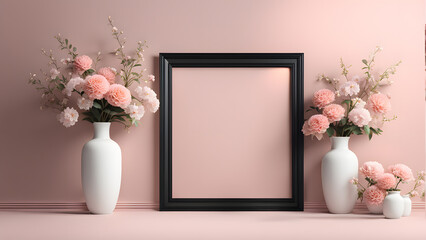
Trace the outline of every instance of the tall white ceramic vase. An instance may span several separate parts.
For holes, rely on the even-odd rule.
[[[348,147],[349,137],[331,137],[331,150],[323,157],[321,171],[323,192],[327,207],[330,213],[343,214],[352,212],[357,199],[357,187],[350,183],[350,179],[358,177],[358,160],[356,156]]]
[[[93,123],[94,129],[94,135],[93,139],[86,143],[83,148],[82,153],[81,172],[82,170],[82,184],[87,206],[90,212],[96,214],[111,214],[114,210],[118,199],[121,182],[121,150],[118,144],[111,139],[109,134],[111,123],[102,122]]]

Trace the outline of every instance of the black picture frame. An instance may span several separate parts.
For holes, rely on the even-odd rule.
[[[303,53],[159,53],[160,86],[160,189],[160,210],[187,211],[304,211],[304,178],[303,135],[301,131],[304,117],[303,57]],[[245,67],[250,68],[263,67],[281,67],[290,69],[290,82],[291,136],[292,144],[291,148],[292,176],[292,198],[172,198],[172,191],[172,86],[172,68],[232,68],[234,67]]]

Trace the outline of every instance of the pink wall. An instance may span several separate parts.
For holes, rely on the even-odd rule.
[[[375,160],[388,164],[403,162],[418,170],[424,169],[425,124],[423,103],[424,99],[424,2],[420,0],[414,1],[382,0],[376,1],[342,1],[338,0],[318,1],[248,1],[236,0],[204,1],[194,0],[172,1],[46,1],[2,1],[0,5],[2,92],[0,96],[2,104],[0,131],[0,203],[17,202],[80,202],[84,201],[80,181],[80,153],[82,145],[92,137],[91,126],[85,122],[71,129],[65,129],[57,122],[53,113],[39,111],[39,95],[26,83],[29,72],[35,72],[46,60],[40,53],[40,48],[57,49],[53,35],[59,32],[64,36],[68,36],[81,52],[92,55],[99,51],[116,47],[110,36],[110,30],[107,24],[107,15],[112,15],[118,25],[123,28],[130,42],[128,48],[135,46],[133,42],[146,39],[150,46],[146,52],[146,63],[149,70],[158,75],[158,52],[305,52],[305,92],[307,105],[313,92],[323,86],[314,80],[318,73],[339,74],[338,60],[341,56],[356,69],[360,68],[362,58],[367,56],[376,45],[384,46],[384,52],[378,58],[377,70],[384,70],[384,67],[401,59],[403,63],[399,69],[395,83],[389,92],[392,96],[394,114],[398,114],[398,120],[386,125],[384,134],[368,142],[365,136],[351,139],[351,149],[358,154],[360,162]],[[153,203],[158,202],[158,114],[145,116],[141,127],[134,128],[128,133],[119,126],[113,126],[112,137],[121,145],[123,153],[123,178],[120,202],[132,202]],[[318,142],[306,138],[305,151],[305,201],[310,202],[323,202],[320,181],[320,160],[329,147],[328,141]],[[158,91],[158,81],[153,85]]]

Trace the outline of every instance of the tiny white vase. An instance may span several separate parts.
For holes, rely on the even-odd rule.
[[[94,135],[93,139],[86,143],[83,148],[82,153],[81,165],[82,183],[86,204],[90,212],[96,214],[111,214],[114,210],[118,199],[121,182],[121,149],[117,143],[110,139],[109,132],[111,123],[101,122],[93,123],[94,129]]]
[[[375,205],[366,203],[366,205],[370,213],[377,214],[383,214],[383,203],[378,205]]]
[[[404,204],[404,208],[403,215],[401,216],[405,217],[410,216],[412,208],[412,202],[409,196],[410,195],[405,195],[403,196]]]
[[[398,219],[402,217],[404,212],[404,200],[400,194],[400,191],[389,191],[387,195],[384,200],[383,207],[383,214],[384,214],[386,218],[393,219]]]
[[[323,192],[327,207],[330,213],[343,214],[352,212],[357,199],[357,187],[349,182],[354,178],[358,178],[358,160],[356,156],[348,147],[349,137],[331,137],[331,150],[324,156],[322,160],[321,173]]]

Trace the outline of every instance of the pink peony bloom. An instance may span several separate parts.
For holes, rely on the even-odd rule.
[[[373,161],[368,161],[370,162],[365,162],[359,170],[360,170],[361,174],[363,174],[367,179],[367,177],[372,179],[376,181],[380,176],[384,174],[384,170],[383,166],[379,162]]]
[[[85,86],[84,87],[84,91],[88,96],[90,100],[98,99],[102,99],[107,92],[108,92],[110,85],[106,78],[104,76],[100,75],[93,75],[86,78]]]
[[[113,69],[108,67],[105,67],[98,70],[98,74],[102,75],[103,76],[107,79],[110,84],[114,84],[115,83],[116,73]]]
[[[110,87],[108,92],[105,97],[109,104],[113,106],[120,107],[124,109],[130,105],[131,101],[131,94],[129,90],[130,89],[128,89],[122,85],[118,84],[112,84]]]
[[[351,122],[359,127],[363,127],[364,125],[368,125],[368,124],[372,119],[370,113],[367,109],[361,108],[356,108],[349,112],[348,117]]]
[[[57,117],[58,121],[62,123],[66,128],[73,126],[78,120],[79,115],[77,111],[73,108],[70,108],[68,107],[62,111]]]
[[[388,171],[394,175],[396,177],[398,177],[403,180],[401,181],[408,182],[414,180],[414,176],[411,169],[407,166],[403,164],[397,164],[390,166],[388,169]]]
[[[331,103],[335,100],[335,96],[334,92],[328,89],[321,89],[314,93],[313,102],[314,105],[319,108],[322,108]]]
[[[387,190],[393,188],[396,184],[396,179],[394,175],[390,173],[383,173],[377,180],[377,186],[382,189]]]
[[[367,102],[367,104],[368,108],[372,110],[375,113],[383,114],[388,112],[391,108],[390,100],[389,99],[386,95],[379,93],[375,94],[372,94],[369,98]]]
[[[312,116],[304,123],[302,131],[304,135],[314,135],[319,140],[321,140],[323,135],[326,131],[329,126],[329,123],[328,118],[321,114],[317,114]]]
[[[77,56],[74,61],[74,67],[76,71],[80,74],[84,73],[87,70],[91,68],[92,62],[93,62],[91,58],[86,55],[80,55],[82,56]]]
[[[364,198],[367,204],[378,206],[378,205],[382,204],[383,201],[386,195],[386,194],[385,190],[383,190],[374,185],[372,185],[366,189],[363,195]]]
[[[339,121],[344,117],[345,111],[345,110],[341,105],[337,104],[331,104],[324,107],[323,111],[323,115],[325,115],[328,119],[330,123],[334,122]]]

